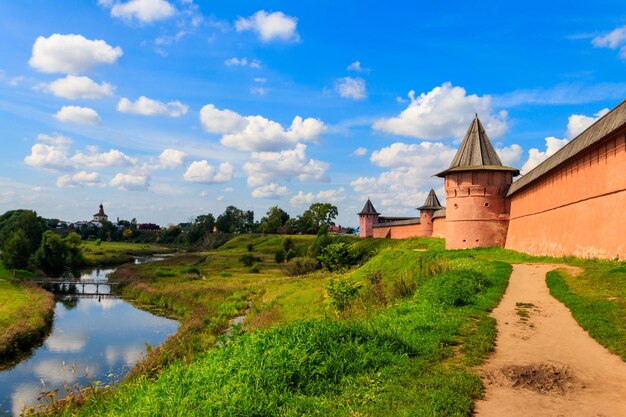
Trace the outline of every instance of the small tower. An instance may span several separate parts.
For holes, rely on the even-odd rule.
[[[360,228],[359,235],[361,237],[373,237],[373,225],[378,222],[378,220],[380,213],[378,213],[371,202],[369,198],[360,213],[358,213],[359,217],[359,224]]]
[[[103,204],[101,203],[99,206],[99,212],[93,215],[93,222],[100,222],[108,220],[108,217],[105,213],[103,208]]]
[[[433,216],[436,211],[444,208],[440,203],[433,189],[431,189],[423,205],[417,208],[420,212],[420,236],[431,237],[433,233]]]
[[[449,168],[436,176],[445,178],[446,204],[446,249],[455,249],[492,246],[504,246],[507,233],[510,208],[505,196],[514,176],[519,175],[519,169],[503,166],[485,131],[484,127],[476,114]]]

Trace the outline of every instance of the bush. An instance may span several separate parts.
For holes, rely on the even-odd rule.
[[[280,249],[276,251],[274,255],[275,262],[279,264],[284,262],[285,260],[286,255],[284,250],[282,249]]]
[[[332,306],[336,308],[339,312],[343,312],[349,308],[357,297],[362,284],[359,282],[352,283],[345,279],[331,279],[326,288],[326,293]]]
[[[259,262],[263,261],[259,258],[253,255],[248,253],[249,254],[242,255],[239,259],[240,263],[241,261],[244,266],[251,267],[255,262]]]
[[[254,245],[252,243],[248,243],[250,244],[247,244],[247,250],[248,252],[252,252],[254,249]]]
[[[323,248],[321,253],[318,259],[323,267],[329,271],[336,271],[347,267],[353,264],[348,245],[342,242],[343,243],[338,243],[330,244]]]
[[[295,257],[287,263],[286,273],[291,276],[303,275],[314,271],[318,269],[318,262],[314,259],[306,257]]]
[[[415,280],[410,272],[408,272],[393,281],[392,288],[391,287],[392,298],[405,298],[409,296],[413,295],[417,288],[417,285]]]
[[[296,251],[293,248],[288,250],[285,256],[285,260],[288,262],[294,258],[298,256],[297,255]]]
[[[430,298],[449,306],[462,306],[471,304],[475,301],[476,295],[486,290],[489,283],[487,277],[481,272],[469,269],[462,269],[448,272],[432,278],[426,284],[429,288],[429,294]]]
[[[260,269],[258,265],[255,265],[253,266],[249,269],[250,274],[251,273],[255,273],[255,274],[260,272]]]
[[[309,255],[314,258],[316,258],[321,255],[323,249],[327,246],[332,243],[332,238],[325,233],[322,233],[317,236],[313,244],[309,248]]]
[[[201,272],[198,267],[194,266],[186,268],[181,272],[187,273],[199,275],[201,274]]]
[[[282,247],[284,251],[284,252],[288,252],[291,249],[295,249],[295,245],[292,238],[288,237],[287,237],[282,240]]]

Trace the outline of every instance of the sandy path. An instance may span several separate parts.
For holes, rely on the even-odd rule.
[[[476,415],[480,417],[539,416],[626,416],[626,364],[595,341],[578,325],[567,308],[551,296],[545,282],[546,273],[561,266],[557,265],[534,264],[530,265],[514,265],[509,285],[500,304],[491,314],[497,321],[498,334],[495,352],[482,369],[484,382],[486,389],[485,398],[476,403]]]

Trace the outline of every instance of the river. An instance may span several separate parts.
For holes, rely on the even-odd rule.
[[[117,383],[146,352],[146,345],[158,346],[179,327],[176,321],[154,315],[136,308],[122,299],[109,295],[102,295],[91,298],[70,297],[57,301],[52,329],[42,346],[34,350],[31,355],[9,370],[0,371],[0,416],[17,416],[23,408],[37,405],[42,392],[57,390],[57,398],[64,397],[66,387],[86,386],[98,381],[104,385]],[[97,269],[81,272],[80,280],[96,280],[106,282],[107,275],[115,269]],[[136,263],[158,260],[163,258],[139,258]]]

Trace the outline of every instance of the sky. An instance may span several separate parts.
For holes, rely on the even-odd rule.
[[[217,216],[229,205],[254,212],[258,221],[275,204],[296,216],[314,202],[329,202],[339,207],[338,225],[355,226],[358,212],[370,196],[377,210],[387,215],[415,216],[431,187],[444,200],[442,180],[432,175],[448,167],[474,115],[478,114],[504,164],[529,171],[626,98],[626,4],[623,0],[590,2],[540,1],[512,2],[326,1],[72,0],[25,0],[0,2],[0,213],[17,208],[35,209],[42,216],[70,221],[89,220],[102,201],[110,219],[137,219],[139,223],[177,224],[210,212]]]

